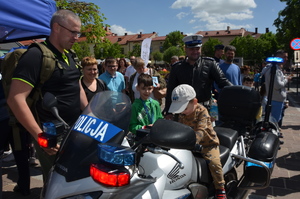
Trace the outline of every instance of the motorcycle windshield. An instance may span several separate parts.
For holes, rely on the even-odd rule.
[[[100,143],[104,143],[108,142],[121,144],[125,136],[128,132],[129,124],[131,113],[131,102],[127,95],[119,92],[109,91],[104,91],[96,94],[82,113],[74,125],[65,139],[62,145],[55,164],[54,170],[65,177],[67,182],[76,180],[90,176],[89,175],[89,167],[91,163],[98,163],[99,161],[97,155],[97,145]]]

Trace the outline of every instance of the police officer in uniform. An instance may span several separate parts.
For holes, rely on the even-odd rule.
[[[201,57],[202,35],[191,35],[183,38],[185,45],[186,58],[184,61],[176,63],[172,68],[170,73],[169,80],[167,88],[167,92],[165,108],[163,112],[166,119],[171,119],[172,115],[167,113],[169,109],[171,102],[171,93],[175,87],[181,84],[189,84],[195,89],[198,102],[202,104],[209,109],[210,102],[212,94],[211,95],[212,86],[215,81],[220,88],[233,85],[226,79],[224,74],[216,62],[213,58]]]
[[[223,59],[221,59],[224,54],[224,45],[220,44],[214,46],[215,50],[213,59],[220,65],[225,62]],[[214,94],[214,98],[217,99],[218,99],[218,95],[219,95],[218,91],[215,88],[213,84],[212,93]]]
[[[221,59],[224,54],[224,46],[225,45],[219,44],[214,46],[215,50],[214,56],[213,58],[218,64],[219,62],[219,65],[225,62],[223,61],[225,60]]]

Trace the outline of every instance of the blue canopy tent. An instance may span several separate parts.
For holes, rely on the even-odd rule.
[[[55,1],[51,0],[0,0],[0,43],[5,43],[26,40],[40,38],[44,38],[50,34],[50,20],[53,14],[56,10],[56,5]]]

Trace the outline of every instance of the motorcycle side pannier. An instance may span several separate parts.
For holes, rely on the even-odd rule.
[[[265,164],[268,168],[268,171],[260,165],[254,163],[248,162],[246,162],[245,173],[249,180],[256,183],[263,183],[269,180],[271,174],[273,170],[277,153],[279,145],[279,137],[274,134],[270,132],[260,132],[256,137],[250,147],[248,155],[251,158],[260,161]]]
[[[252,88],[245,86],[229,86],[223,88],[219,95],[218,100],[218,105],[220,120],[224,122],[228,122],[228,121],[232,122],[247,123],[255,121],[256,117],[258,114],[261,107],[261,103],[260,96],[259,92]]]

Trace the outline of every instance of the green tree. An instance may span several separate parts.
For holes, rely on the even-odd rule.
[[[253,56],[255,48],[255,39],[250,35],[245,36],[247,37],[237,37],[232,41],[229,44],[235,46],[236,50],[236,52],[235,56],[238,57],[243,57],[244,59],[244,64],[251,65],[253,65]]]
[[[273,54],[279,49],[283,49],[284,47],[284,45],[278,42],[278,40],[275,33],[274,35],[272,32],[268,32],[270,33],[262,34],[258,40],[260,40],[265,44],[262,46],[264,57],[265,58],[275,55]]]
[[[180,48],[175,46],[172,46],[170,47],[166,50],[165,51],[163,55],[163,59],[165,62],[170,63],[171,57],[176,55],[179,56],[184,55],[184,51]]]
[[[110,46],[108,50],[108,56],[111,56],[116,58],[119,57],[123,57],[123,55],[121,53],[121,47],[117,42],[111,45]]]
[[[298,0],[279,0],[282,2],[286,2],[286,7],[278,13],[278,18],[274,20],[274,25],[275,25],[277,29],[277,33],[276,34],[278,42],[284,45],[284,50],[290,51],[289,52],[289,54],[292,54],[292,50],[290,47],[290,43],[292,39],[297,38],[299,37],[300,33],[300,28],[299,30],[300,24],[300,19],[299,21],[300,15],[300,1]]]
[[[109,40],[105,39],[102,43],[97,44],[94,49],[94,53],[96,58],[99,59],[105,59],[107,57],[124,57],[121,52],[121,46],[117,43],[112,44]]]
[[[99,43],[101,42],[103,37],[107,35],[103,27],[104,27],[108,26],[102,22],[106,19],[103,13],[100,12],[100,7],[92,3],[74,0],[56,0],[56,4],[59,10],[60,9],[67,9],[72,11],[77,14],[80,18],[82,23],[82,27],[81,32],[86,36],[88,44],[89,43]]]
[[[85,41],[81,42],[75,43],[74,44],[72,48],[76,53],[79,59],[80,60],[85,57],[88,56],[90,56],[90,51],[88,43]]]
[[[214,55],[215,50],[214,46],[219,44],[223,44],[222,43],[220,40],[213,38],[210,37],[207,42],[204,43],[201,50],[201,54],[204,56],[211,57],[215,56]]]
[[[128,57],[132,56],[139,57],[141,56],[141,45],[139,44],[134,44],[133,49],[133,50],[128,53]]]
[[[236,47],[236,57],[243,57],[244,59],[244,64],[252,66],[256,65],[260,65],[264,59],[272,55],[276,50],[276,49],[280,48],[280,44],[279,46],[274,33],[268,32],[270,33],[262,34],[260,38],[256,39],[251,36],[252,35],[248,35],[245,37],[237,37],[229,44]]]
[[[163,49],[164,51],[173,46],[174,47],[180,47],[183,51],[184,43],[182,40],[184,37],[184,35],[179,31],[174,31],[172,32],[171,32],[167,35],[165,40],[163,44]]]
[[[161,52],[157,51],[153,52],[152,55],[153,59],[155,62],[156,64],[156,61],[162,61],[163,59],[163,54]]]

